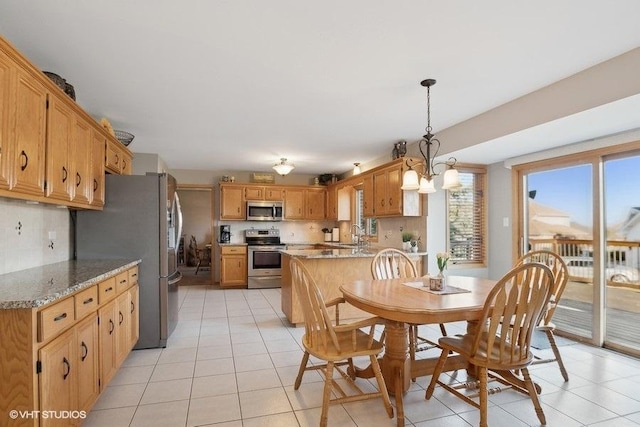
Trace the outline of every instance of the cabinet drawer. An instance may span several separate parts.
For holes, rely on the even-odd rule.
[[[84,317],[88,313],[96,310],[98,306],[98,286],[91,286],[91,287],[80,292],[74,296],[75,300],[75,315],[78,320]]]
[[[43,309],[38,312],[38,341],[41,342],[48,340],[48,339],[57,335],[63,330],[75,322],[74,309],[74,299],[72,296]]]
[[[117,292],[119,294],[125,290],[129,287],[129,275],[128,271],[126,271],[119,274],[115,277],[116,282]]]
[[[128,270],[128,273],[129,285],[133,285],[137,283],[138,283],[138,266],[136,266]]]
[[[223,255],[232,254],[246,254],[247,250],[247,246],[222,246],[221,248],[221,252]]]
[[[99,298],[99,304],[103,304],[109,301],[115,297],[117,292],[116,291],[116,276],[106,280],[98,284]]]

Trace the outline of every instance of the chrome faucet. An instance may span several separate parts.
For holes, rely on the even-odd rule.
[[[362,233],[362,227],[358,224],[355,223],[351,225],[352,230],[353,229],[355,228],[355,232],[352,236],[352,241],[356,243],[359,247],[363,242],[364,244],[364,241]]]

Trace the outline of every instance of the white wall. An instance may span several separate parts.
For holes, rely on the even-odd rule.
[[[65,261],[72,258],[72,240],[70,212],[66,207],[60,208],[53,205],[37,204],[31,204],[24,201],[0,197],[0,274],[7,273],[53,263]],[[55,233],[55,239],[49,239],[49,232]]]

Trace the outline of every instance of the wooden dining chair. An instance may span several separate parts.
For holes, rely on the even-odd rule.
[[[554,276],[549,303],[541,313],[541,317],[536,329],[544,333],[551,347],[554,357],[544,359],[534,354],[534,360],[531,364],[539,364],[556,362],[565,381],[569,379],[567,371],[565,367],[558,347],[555,340],[554,334],[555,326],[551,321],[558,303],[563,293],[568,281],[569,275],[567,266],[563,259],[556,253],[548,250],[538,250],[529,252],[516,261],[516,265],[532,262],[542,263],[550,268]]]
[[[502,388],[488,388],[489,378],[529,396],[533,403],[536,413],[541,424],[546,424],[546,419],[538,398],[539,390],[531,379],[527,368],[534,358],[530,350],[531,336],[549,299],[554,278],[551,270],[547,266],[537,263],[525,263],[515,267],[499,280],[486,298],[476,330],[462,336],[442,337],[438,341],[442,351],[426,393],[426,399],[430,399],[437,384],[480,410],[480,427],[487,427],[487,408],[488,394],[499,392]],[[440,375],[450,351],[457,353],[465,359],[475,371],[478,381],[455,385],[440,381]],[[476,390],[473,394],[465,394],[459,390],[464,389]]]
[[[325,378],[320,426],[326,427],[328,419],[328,409],[330,404],[338,404],[374,398],[381,398],[389,418],[393,418],[393,410],[377,358],[383,347],[382,343],[374,339],[375,326],[381,322],[375,317],[347,324],[340,324],[338,319],[335,325],[326,309],[345,302],[343,298],[338,298],[325,302],[322,295],[313,278],[300,260],[292,258],[290,264],[292,283],[296,290],[304,317],[305,333],[302,339],[304,353],[294,387],[295,391],[299,389],[304,372],[311,370],[322,370]],[[353,357],[368,356],[379,390],[371,392],[363,391],[354,380],[355,374]],[[334,369],[338,372],[343,380],[350,386],[351,394],[347,394],[334,377]],[[308,365],[310,355],[322,360],[323,364]],[[360,329],[369,327],[368,333]]]
[[[413,277],[418,277],[417,270],[412,260],[402,251],[392,248],[386,248],[377,252],[372,261],[371,266],[371,271],[374,279],[380,280],[396,278]],[[410,358],[414,361],[416,352],[427,350],[437,347],[437,343],[424,337],[418,335],[418,324],[409,324],[409,340]],[[440,323],[440,329],[443,336],[447,335],[445,325]],[[415,377],[411,379],[415,382]],[[383,342],[384,335],[381,340]]]

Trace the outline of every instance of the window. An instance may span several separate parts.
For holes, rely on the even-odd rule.
[[[355,195],[355,221],[354,223],[359,225],[363,233],[368,236],[377,236],[377,218],[366,218],[363,216],[364,208],[364,203],[363,190],[361,186],[356,188]]]
[[[460,167],[459,172],[459,177],[462,187],[455,190],[449,190],[447,202],[448,216],[449,252],[451,256],[451,261],[456,264],[485,264],[486,244],[486,170],[482,168],[468,168]]]

